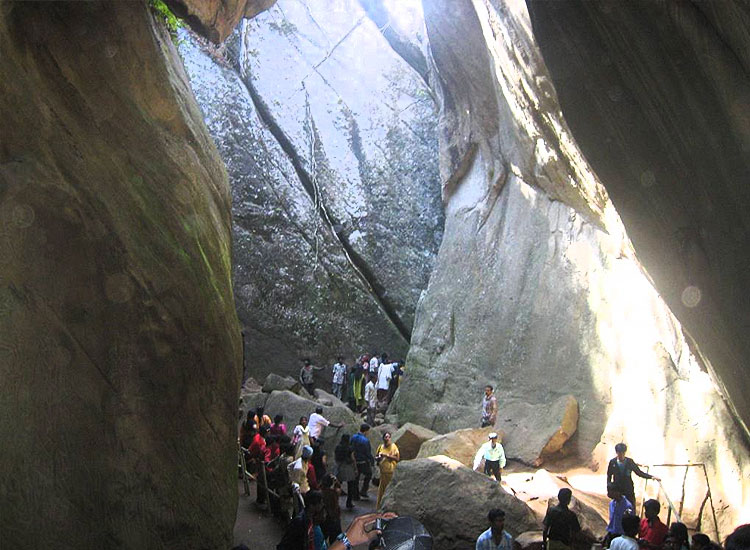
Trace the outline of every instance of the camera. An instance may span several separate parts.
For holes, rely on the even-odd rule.
[[[383,530],[389,521],[389,520],[382,518],[378,518],[375,520],[375,524],[374,529],[377,530]]]

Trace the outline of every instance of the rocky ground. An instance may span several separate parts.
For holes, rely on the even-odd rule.
[[[256,490],[255,483],[251,484],[251,496],[245,495],[242,482],[238,480],[238,488],[239,500],[235,525],[233,535],[233,545],[245,544],[250,550],[269,549],[274,548],[281,539],[284,532],[284,526],[267,511],[259,509],[255,504]],[[342,527],[346,528],[354,517],[374,511],[375,500],[371,497],[369,501],[357,501],[354,509],[348,511],[345,506],[346,497],[342,496],[340,502],[342,510]]]

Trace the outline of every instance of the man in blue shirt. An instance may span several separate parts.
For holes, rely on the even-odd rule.
[[[622,519],[625,514],[633,514],[633,506],[629,501],[622,493],[616,485],[610,483],[608,486],[608,495],[611,500],[609,506],[609,522],[607,528],[607,533],[603,542],[603,545],[608,548],[611,541],[624,533],[622,525]]]
[[[369,498],[368,491],[369,486],[372,476],[372,469],[374,465],[374,458],[372,454],[372,449],[367,434],[370,429],[369,424],[363,423],[360,427],[360,431],[350,438],[350,444],[353,450],[357,468],[357,476],[355,486],[359,486],[359,481],[360,475],[364,477],[359,494],[352,497],[356,500],[363,499],[365,500]]]
[[[513,538],[508,532],[504,530],[505,512],[500,509],[491,509],[488,514],[488,519],[490,523],[490,528],[481,534],[478,538],[476,542],[475,550],[512,550],[513,546]]]

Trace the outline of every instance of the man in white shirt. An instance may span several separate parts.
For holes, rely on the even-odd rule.
[[[374,417],[377,404],[377,390],[375,382],[375,375],[370,375],[369,380],[365,387],[364,394],[364,398],[367,405],[367,423],[372,426],[374,426]]]
[[[323,407],[316,407],[315,413],[311,414],[308,421],[309,433],[310,438],[313,442],[319,438],[324,428],[330,425],[339,428],[343,427],[344,423],[332,423],[322,415],[323,411]]]
[[[627,515],[622,518],[623,534],[613,539],[610,544],[610,550],[639,550],[639,544],[635,537],[638,535],[640,520],[639,516]]]
[[[387,396],[395,365],[392,363],[381,363],[378,369],[377,378],[377,396],[379,401],[383,402]]]
[[[343,387],[346,379],[346,375],[347,367],[343,360],[343,357],[339,356],[336,363],[332,366],[332,393],[341,400]]]
[[[499,483],[501,479],[501,469],[505,467],[506,463],[506,459],[502,445],[497,441],[498,437],[497,433],[493,432],[488,435],[488,442],[486,442],[480,447],[475,456],[473,467],[475,471],[479,466],[483,458],[485,460],[484,473],[489,476],[494,477]]]
[[[373,352],[372,356],[369,362],[369,370],[371,374],[376,374],[377,372],[378,367],[379,363],[378,358],[375,352]]]

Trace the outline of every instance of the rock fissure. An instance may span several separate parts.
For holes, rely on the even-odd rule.
[[[241,79],[246,87],[260,118],[266,125],[290,160],[299,178],[300,182],[315,206],[318,215],[323,221],[343,250],[354,272],[375,300],[381,310],[397,330],[401,337],[408,343],[411,337],[411,331],[403,322],[385,294],[385,290],[375,277],[370,267],[354,249],[344,234],[336,229],[338,224],[322,200],[315,186],[314,180],[304,167],[299,153],[276,120],[253,84],[251,75],[242,75]]]

